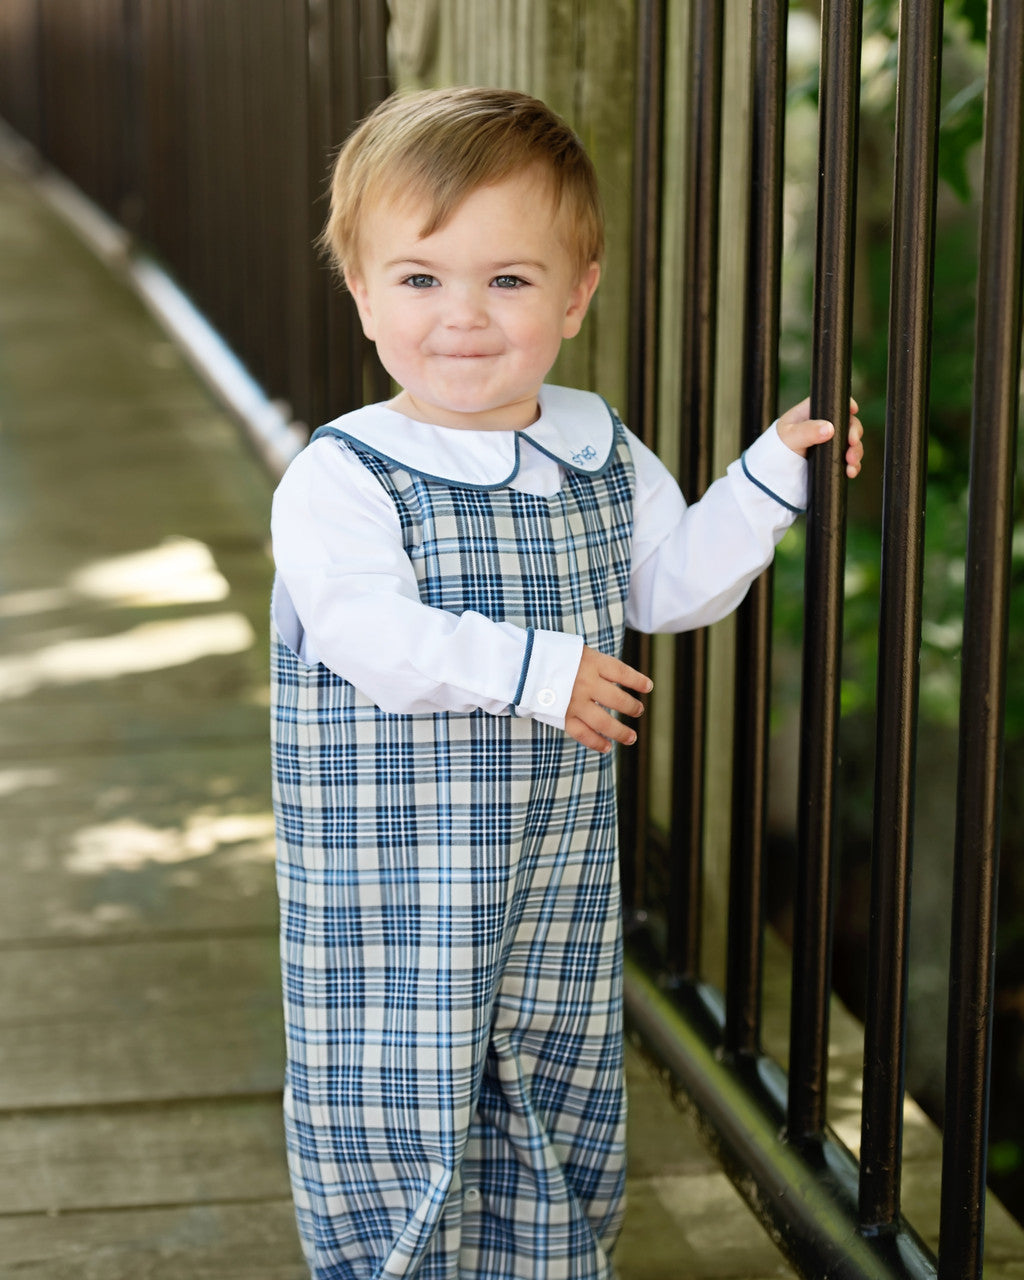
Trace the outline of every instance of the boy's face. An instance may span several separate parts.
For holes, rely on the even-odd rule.
[[[445,225],[426,237],[419,236],[428,212],[419,201],[371,206],[365,215],[358,266],[346,277],[367,335],[376,345],[381,362],[402,389],[393,406],[414,419],[464,429],[522,429],[538,417],[537,391],[556,358],[562,340],[577,334],[599,278],[599,264],[591,264],[582,278],[560,232],[549,189],[541,175],[525,174],[470,192]]]

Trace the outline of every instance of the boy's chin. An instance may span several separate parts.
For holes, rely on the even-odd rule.
[[[428,399],[403,391],[391,403],[392,407],[412,419],[454,429],[493,430],[518,430],[530,425],[539,418],[539,402],[536,392],[507,402],[494,403],[467,398],[453,397],[440,402]]]

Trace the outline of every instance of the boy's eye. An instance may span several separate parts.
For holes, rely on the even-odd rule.
[[[433,287],[437,282],[435,277],[424,273],[419,273],[408,276],[401,282],[415,289],[424,289]]]
[[[517,276],[509,274],[503,274],[495,277],[491,284],[502,289],[515,289],[526,285],[526,281]]]

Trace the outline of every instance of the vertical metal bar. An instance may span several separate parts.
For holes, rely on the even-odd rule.
[[[0,111],[11,125],[28,140],[39,146],[42,107],[41,96],[40,36],[41,16],[39,0],[16,0],[0,7]]]
[[[987,82],[966,577],[952,935],[939,1266],[940,1280],[968,1280],[982,1275],[982,1263],[1002,773],[1004,708],[1016,432],[1019,412],[1024,234],[1024,9],[1018,0],[992,0],[989,10]]]
[[[34,133],[31,137],[41,152],[45,152],[47,109],[44,64],[45,52],[44,20],[41,0],[32,0],[33,59],[31,65],[31,71],[34,75],[33,84],[35,91]]]
[[[282,48],[286,76],[291,86],[288,103],[288,127],[284,171],[289,183],[285,270],[287,384],[295,417],[312,427],[324,419],[321,414],[327,356],[323,317],[326,309],[327,271],[313,247],[325,214],[322,199],[326,177],[326,158],[314,150],[313,139],[318,132],[315,115],[319,104],[314,94],[313,76],[319,56],[314,52],[310,4],[279,0],[285,22],[285,38]]]
[[[92,15],[86,14],[83,25],[94,24],[90,33],[93,51],[88,71],[89,81],[88,91],[94,104],[89,141],[90,165],[93,176],[93,199],[113,217],[119,218],[118,186],[120,151],[119,124],[122,59],[125,52],[119,38],[123,35],[121,28],[120,0],[115,5],[106,0],[99,4],[94,1]]]
[[[252,36],[255,20],[241,14],[250,7],[241,0],[221,0],[222,21],[218,29],[218,62],[213,73],[222,79],[225,117],[220,130],[220,172],[223,179],[219,195],[221,207],[216,249],[219,254],[219,288],[221,301],[222,331],[247,366],[252,367],[253,346],[250,297],[255,282],[250,263],[251,237],[250,207],[252,196],[248,163],[247,116],[244,94],[245,65],[252,49]]]
[[[629,425],[650,447],[654,445],[659,357],[658,335],[660,318],[661,218],[661,192],[663,164],[665,13],[665,0],[640,0],[637,21],[637,75],[635,115],[629,333]]]
[[[101,83],[105,33],[104,27],[110,15],[107,7],[79,0],[72,15],[66,12],[60,16],[67,25],[68,45],[76,51],[75,75],[78,81],[78,92],[73,95],[75,122],[78,132],[76,145],[68,157],[77,165],[76,183],[99,207],[109,213],[108,158],[98,145],[106,103],[107,85]]]
[[[833,441],[812,450],[805,581],[806,615],[804,642],[798,802],[798,863],[795,901],[793,986],[787,1128],[789,1140],[797,1144],[820,1141],[825,1119],[833,902],[833,857],[836,822],[835,780],[838,752],[843,566],[845,547],[845,425],[849,417],[851,319],[861,19],[860,0],[823,0],[816,263],[812,337],[811,416],[832,420],[838,427]]]
[[[204,147],[209,161],[207,172],[207,219],[199,231],[205,248],[203,277],[207,291],[209,315],[216,327],[233,347],[238,340],[231,321],[230,293],[233,281],[241,277],[237,242],[228,232],[228,196],[234,172],[233,140],[237,139],[236,101],[228,46],[231,38],[229,17],[225,7],[227,0],[215,5],[202,4],[206,55],[203,66],[213,119],[217,120],[217,128],[210,131]]]
[[[322,150],[322,171],[326,171],[328,153],[342,143],[355,124],[377,102],[382,86],[378,81],[372,98],[362,85],[363,70],[360,60],[363,34],[360,8],[351,3],[327,0],[322,8],[326,44],[326,144]],[[373,370],[375,363],[369,360],[369,349],[350,298],[334,287],[327,296],[326,320],[329,351],[332,357],[327,366],[327,415],[331,416],[364,403],[367,398],[387,395],[387,379]]]
[[[329,0],[306,0],[308,113],[306,146],[308,191],[309,243],[314,242],[326,219],[329,157],[344,138],[336,134],[333,111],[334,71],[332,65],[333,48],[331,34],[332,20]],[[337,340],[331,320],[340,304],[335,295],[337,287],[325,269],[314,272],[310,282],[308,319],[313,359],[309,384],[309,425],[313,427],[353,405],[333,394],[336,382],[347,385],[347,378],[338,376],[338,367],[343,365],[347,343]]]
[[[685,194],[687,212],[683,267],[682,412],[680,479],[688,500],[698,500],[710,481],[714,401],[723,28],[724,17],[720,0],[695,0],[691,9],[691,78]],[[678,977],[696,977],[700,967],[707,657],[706,629],[680,635],[676,644],[672,819],[670,842],[667,960],[670,970]]]
[[[122,95],[113,124],[120,133],[117,200],[119,217],[126,227],[136,235],[142,231],[144,198],[143,187],[143,155],[144,143],[142,18],[140,0],[121,0],[121,77]]]
[[[328,0],[331,75],[329,111],[332,147],[342,143],[362,114],[362,95],[360,91],[360,25],[357,4]],[[363,355],[361,327],[350,298],[335,291],[330,296],[328,316],[329,350],[345,356],[330,366],[328,385],[336,399],[331,412],[352,408],[363,401],[362,373]],[[333,376],[336,367],[341,377],[336,380]]]
[[[387,58],[388,7],[385,0],[360,0],[359,14],[361,59],[359,67],[359,103],[358,118],[362,118],[380,103],[391,92]],[[363,397],[370,401],[383,399],[390,395],[391,388],[390,379],[377,357],[375,348],[363,336],[361,327],[357,327],[356,335],[361,362],[361,389]]]
[[[38,61],[39,81],[39,135],[37,141],[41,155],[46,159],[54,163],[56,155],[54,142],[56,130],[56,115],[51,87],[54,79],[53,67],[55,42],[50,12],[44,0],[36,0],[37,8]]]
[[[939,94],[943,19],[943,0],[903,0],[900,10],[897,86],[883,521],[870,927],[865,1035],[859,1207],[861,1224],[872,1229],[893,1225],[899,1216],[904,1086],[909,924],[923,568],[924,509],[933,281]]]
[[[634,131],[634,158],[630,294],[628,424],[653,449],[655,438],[658,377],[661,261],[661,192],[663,163],[665,0],[640,0],[637,21],[637,78]],[[643,720],[635,750],[620,755],[620,802],[623,898],[628,909],[641,910],[647,903],[646,849],[648,834],[648,789],[650,738]],[[631,634],[627,638],[625,660],[643,671],[649,671],[651,648],[649,637]]]
[[[260,78],[267,88],[250,100],[249,107],[256,121],[251,164],[254,170],[253,179],[262,213],[259,238],[256,245],[263,303],[258,312],[259,377],[264,387],[283,394],[293,404],[288,375],[288,345],[281,338],[282,319],[288,315],[288,245],[286,207],[296,190],[284,177],[288,172],[290,144],[290,107],[285,106],[294,89],[290,81],[283,7],[279,0],[266,0],[261,9],[258,50]]]
[[[240,273],[233,292],[243,303],[235,312],[236,332],[232,343],[251,373],[263,382],[261,324],[270,300],[265,286],[266,256],[262,249],[267,210],[261,179],[272,163],[271,136],[259,119],[259,100],[253,89],[257,75],[263,86],[269,87],[270,75],[260,66],[261,38],[268,6],[249,7],[235,0],[237,6],[228,12],[233,36],[228,56],[232,70],[232,85],[237,133],[233,142],[235,157],[229,204],[235,226]],[[261,298],[261,306],[246,304],[253,295]]]
[[[772,577],[766,572],[753,585],[737,615],[731,848],[724,1048],[733,1055],[755,1055],[760,1047],[764,896],[763,877],[766,848],[772,603]],[[744,389],[741,408],[741,443],[744,448],[754,442],[775,413],[778,383],[778,349],[781,285],[783,177],[788,0],[762,0],[753,8],[751,21],[750,192],[746,293],[748,300],[744,323]]]
[[[188,242],[188,271],[185,284],[191,296],[211,320],[215,319],[207,266],[210,254],[207,231],[212,215],[210,141],[204,132],[204,121],[219,118],[214,108],[209,70],[207,7],[196,0],[187,0],[187,11],[175,14],[186,53],[186,82],[192,87],[184,100],[191,180],[191,198],[185,212],[189,221]]]
[[[197,181],[194,136],[196,129],[192,96],[188,90],[194,63],[194,41],[188,14],[171,0],[163,0],[160,34],[167,36],[166,55],[160,42],[150,44],[151,60],[162,65],[165,55],[170,57],[170,64],[161,71],[161,82],[166,85],[167,98],[160,114],[162,148],[151,159],[158,167],[157,188],[161,206],[160,218],[168,241],[173,247],[172,262],[181,279],[186,280],[192,275],[195,253],[194,216],[192,212]],[[179,202],[185,213],[173,216],[172,211]]]
[[[174,110],[175,69],[180,65],[180,50],[175,42],[167,13],[167,0],[140,6],[140,79],[141,91],[140,114],[141,142],[140,146],[141,234],[152,246],[157,247],[172,269],[180,275],[182,255],[180,241],[182,219],[174,219],[175,229],[163,232],[167,222],[166,203],[162,198],[165,183],[172,181],[174,174],[168,172],[171,162],[165,153],[168,143],[169,119]],[[177,167],[179,178],[184,169],[179,163]],[[176,152],[180,156],[183,149],[180,142]],[[179,120],[179,135],[183,131]]]
[[[368,112],[390,93],[390,83],[387,55],[388,6],[383,0],[360,0],[361,48],[361,84],[362,114]],[[501,29],[507,35],[510,29],[507,21]]]

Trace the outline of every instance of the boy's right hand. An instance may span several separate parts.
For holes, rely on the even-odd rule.
[[[775,424],[779,438],[794,452],[806,457],[809,449],[830,439],[835,433],[834,425],[826,421],[809,419],[810,407],[810,398],[808,397],[781,415]],[[851,398],[845,457],[847,477],[854,478],[859,474],[864,453],[863,438],[863,426],[857,417],[858,405]]]
[[[636,740],[636,732],[612,715],[612,710],[635,718],[644,711],[643,704],[625,690],[631,689],[643,694],[649,693],[654,686],[650,678],[617,659],[584,646],[583,652],[565,718],[566,732],[586,747],[601,753],[610,752],[613,740],[631,746]]]

